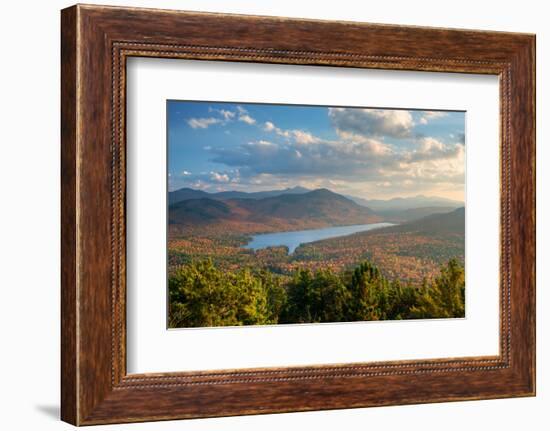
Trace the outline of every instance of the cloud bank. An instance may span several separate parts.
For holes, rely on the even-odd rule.
[[[258,139],[248,139],[238,144],[205,146],[209,161],[221,168],[212,171],[180,175],[179,180],[190,186],[216,189],[228,185],[235,189],[245,189],[253,185],[261,185],[265,188],[275,188],[298,185],[331,187],[336,190],[370,194],[385,190],[396,193],[409,190],[459,190],[464,187],[464,130],[447,134],[448,139],[437,138],[418,133],[416,127],[444,119],[449,113],[438,111],[413,111],[384,109],[326,108],[327,122],[332,128],[334,134],[328,138],[304,129],[287,129],[278,125],[276,119],[260,120],[241,105],[228,109],[211,109],[212,117],[187,119],[187,124],[194,129],[205,130],[212,126],[227,126],[229,132],[231,124],[243,123],[251,128],[258,135]]]

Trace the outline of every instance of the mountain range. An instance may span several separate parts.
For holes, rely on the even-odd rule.
[[[443,234],[453,234],[465,236],[465,207],[460,207],[450,212],[439,214],[434,214],[412,221],[393,226],[382,228],[371,232],[382,233],[414,233],[429,236]],[[369,235],[369,232],[364,233]]]
[[[462,202],[441,197],[420,195],[409,197],[398,197],[386,200],[374,199],[365,199],[347,195],[348,198],[361,205],[366,206],[375,211],[401,211],[420,208],[437,208],[441,207],[446,208],[457,208],[465,205]]]
[[[210,193],[200,190],[188,188],[183,188],[170,192],[168,196],[169,204],[173,204],[179,202],[192,199],[205,198],[219,200],[234,199],[238,198],[243,199],[260,199],[268,197],[291,194],[302,194],[312,191],[302,187],[296,186],[296,187],[279,190],[275,190],[255,192],[229,191]]]
[[[289,193],[259,198],[220,198],[202,197],[187,199],[172,203],[169,207],[169,224],[173,230],[178,226],[221,231],[228,229],[237,232],[267,232],[271,231],[309,229],[332,226],[374,223],[382,221],[381,217],[368,208],[359,205],[343,196],[326,189],[318,189],[302,193]]]
[[[379,220],[401,223],[419,219],[432,214],[447,213],[464,205],[462,202],[439,197],[421,195],[403,198],[394,198],[387,200],[370,200],[348,195],[337,194],[326,189],[312,190],[299,186],[291,188],[256,192],[226,191],[214,193],[188,188],[182,188],[168,193],[168,199],[173,222],[178,223],[182,221],[185,212],[189,220],[198,223],[218,219],[230,219],[235,220],[247,213],[243,220],[250,218],[264,221],[275,218],[288,218],[294,220],[305,217],[312,218],[312,223],[328,223],[332,221],[347,224],[354,224],[356,220],[363,220],[365,211],[361,211],[350,203],[367,209],[370,218],[377,216]],[[312,197],[316,197],[317,211],[322,206],[320,200],[325,199],[323,213],[311,214]],[[206,198],[206,201],[184,204],[184,202]],[[282,197],[268,202],[263,199]],[[253,217],[250,212],[260,212],[261,216],[256,213]],[[329,207],[334,203],[335,207],[329,211]],[[284,196],[295,196],[290,198],[282,198]],[[176,203],[180,206],[172,208]],[[270,211],[262,211],[267,207]]]
[[[457,208],[453,206],[428,206],[430,207],[410,208],[401,210],[397,209],[385,210],[376,210],[374,212],[383,218],[386,222],[402,223],[420,219],[433,214],[440,214],[449,213]]]

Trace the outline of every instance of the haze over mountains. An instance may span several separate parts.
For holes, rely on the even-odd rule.
[[[286,219],[295,224],[298,219],[304,219],[300,226],[337,225],[370,223],[382,220],[392,222],[401,223],[422,218],[429,215],[447,213],[465,204],[461,202],[439,197],[418,196],[385,200],[369,200],[347,195],[341,195],[325,189],[311,190],[298,186],[293,188],[256,192],[228,191],[213,193],[187,188],[169,192],[170,218],[172,223],[186,224],[195,223],[203,224],[220,220],[246,221],[263,224],[276,221],[274,219]]]
[[[416,220],[434,214],[444,214],[452,211],[457,208],[453,206],[431,206],[429,207],[411,208],[400,210],[376,210],[375,213],[382,217],[386,221],[396,223],[402,223]]]
[[[401,224],[383,228],[377,230],[377,234],[384,233],[411,233],[425,235],[427,236],[445,234],[454,234],[464,236],[465,232],[465,207],[460,207],[450,212],[439,214],[434,214]]]
[[[357,203],[368,207],[376,211],[404,210],[429,207],[435,208],[437,207],[456,208],[464,205],[464,203],[462,202],[440,197],[430,196],[418,195],[413,197],[399,197],[386,200],[381,200],[377,199],[369,200],[348,196],[351,199]]]

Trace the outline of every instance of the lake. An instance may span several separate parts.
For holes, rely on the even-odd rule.
[[[243,247],[256,250],[274,246],[287,246],[291,255],[299,245],[316,241],[343,236],[350,235],[356,233],[394,225],[393,223],[384,223],[376,223],[357,225],[342,226],[296,231],[279,232],[254,235],[249,243]]]

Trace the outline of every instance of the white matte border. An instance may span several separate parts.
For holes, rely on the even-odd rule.
[[[497,355],[499,351],[499,87],[498,76],[373,70],[347,68],[276,65],[165,59],[129,58],[127,65],[127,138],[127,373],[161,372],[363,362],[375,361]],[[166,330],[166,103],[168,99],[225,101],[428,109],[466,110],[466,318],[351,323],[286,325]]]

